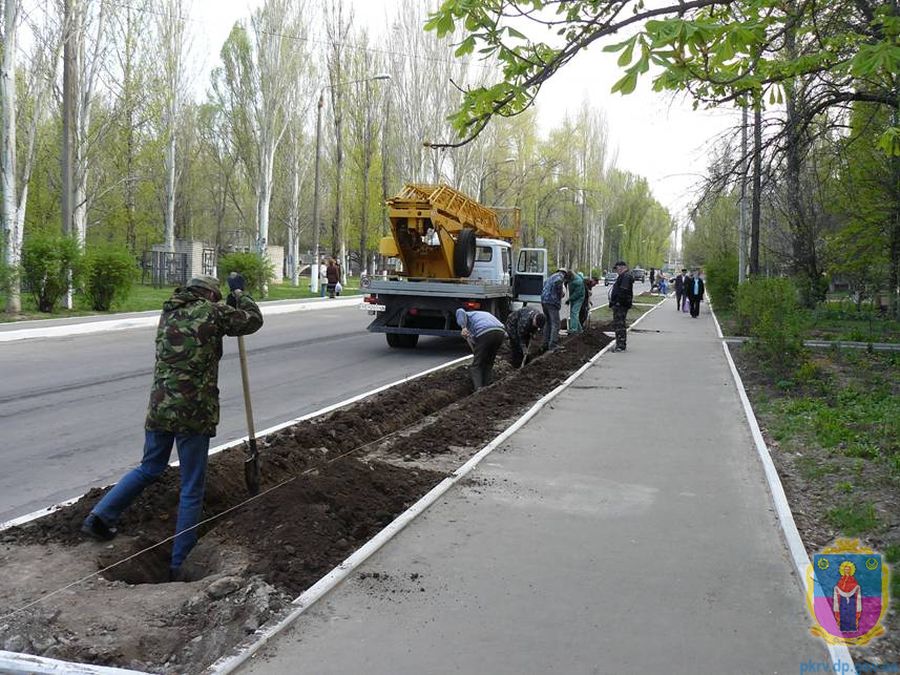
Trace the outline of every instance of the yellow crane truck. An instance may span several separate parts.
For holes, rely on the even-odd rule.
[[[486,207],[447,185],[407,184],[401,192],[387,202],[391,234],[379,241],[380,254],[399,260],[402,268],[388,276],[363,278],[362,287],[367,294],[361,307],[376,316],[368,327],[368,331],[385,333],[388,345],[393,348],[415,348],[421,335],[451,336],[460,334],[454,315],[458,308],[487,311],[504,321],[514,302],[538,302],[547,272],[546,249],[526,248],[519,250],[515,270],[511,265],[514,241],[518,238],[519,209]]]

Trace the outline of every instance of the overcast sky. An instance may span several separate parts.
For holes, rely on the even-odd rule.
[[[693,111],[690,102],[650,91],[650,79],[643,79],[635,92],[627,96],[608,93],[619,75],[614,55],[604,54],[598,47],[580,54],[544,85],[537,100],[538,117],[544,132],[561,121],[567,112],[575,114],[585,97],[606,116],[611,141],[618,158],[617,166],[647,177],[656,198],[676,216],[682,216],[700,174],[704,172],[711,141],[738,123],[739,115],[735,110]],[[249,15],[251,8],[261,5],[262,0],[194,0],[192,14],[197,20],[194,24],[197,55],[207,60],[202,81],[204,89],[208,71],[216,63],[221,45],[235,21]],[[375,32],[386,24],[386,16],[392,13],[393,0],[351,0],[358,19]]]

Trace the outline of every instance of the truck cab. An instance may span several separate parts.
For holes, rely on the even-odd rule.
[[[510,281],[510,271],[512,247],[510,243],[500,239],[476,238],[475,259],[472,272],[468,277],[469,280],[509,285]]]

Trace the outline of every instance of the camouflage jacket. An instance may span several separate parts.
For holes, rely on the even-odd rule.
[[[158,327],[156,342],[156,360],[153,383],[145,426],[149,430],[214,436],[219,419],[218,365],[222,354],[222,337],[252,334],[262,326],[263,320],[259,307],[250,297],[242,294],[235,309],[222,302],[214,303],[186,288],[179,288],[164,304]]]
[[[529,307],[524,307],[509,314],[506,321],[506,331],[511,342],[519,345],[524,348],[528,346],[533,336],[538,330],[534,325],[534,317],[540,312]]]

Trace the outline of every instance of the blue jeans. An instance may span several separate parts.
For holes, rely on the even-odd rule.
[[[171,564],[171,568],[179,568],[196,543],[198,536],[196,525],[199,521],[202,511],[210,437],[205,435],[185,434],[146,430],[145,436],[144,454],[140,465],[125,475],[103,498],[91,511],[109,526],[115,526],[121,514],[141,493],[146,487],[154,482],[161,476],[168,464],[173,444],[177,444],[180,467],[181,489]]]
[[[544,348],[548,350],[553,350],[558,346],[560,325],[560,307],[550,304],[542,303],[542,307],[545,318],[545,322],[543,331],[544,337]]]

